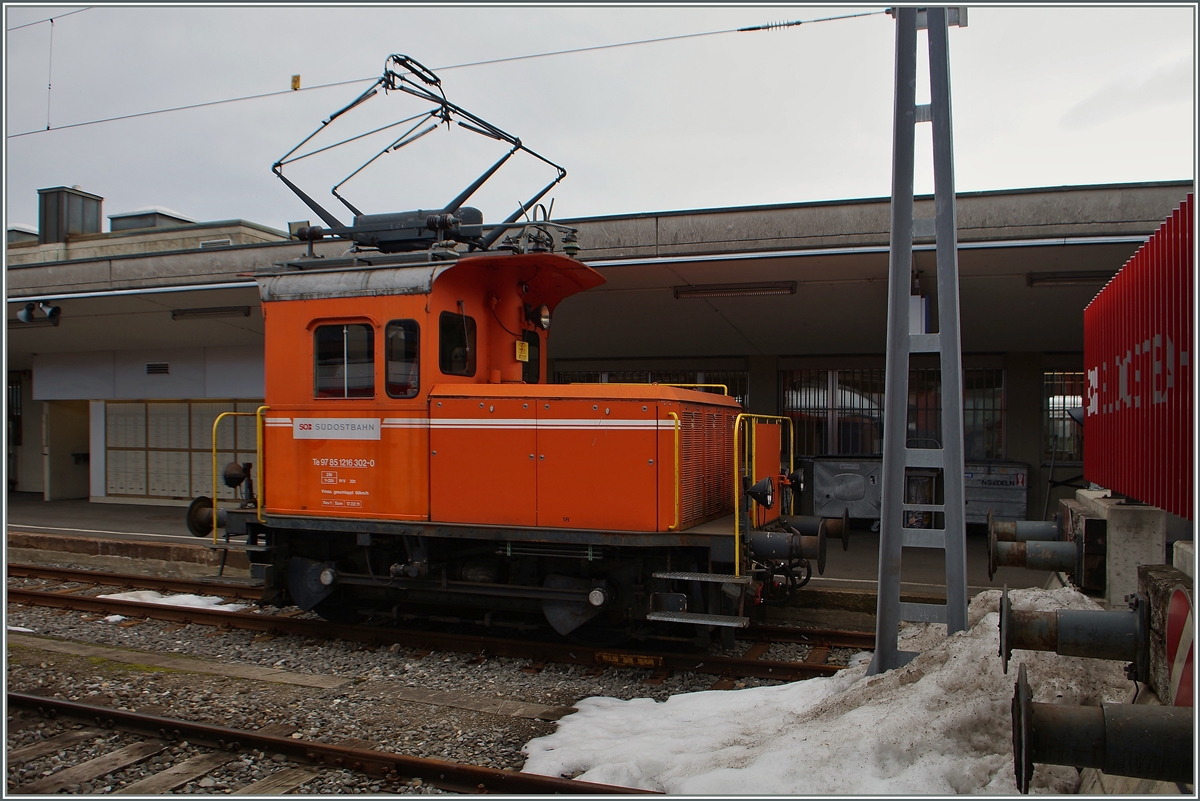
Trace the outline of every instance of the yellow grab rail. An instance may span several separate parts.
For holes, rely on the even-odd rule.
[[[263,413],[271,407],[264,405],[257,408],[255,412],[222,412],[215,418],[212,429],[212,468],[213,490],[212,503],[213,541],[214,545],[218,544],[218,447],[217,432],[219,423],[223,418],[231,416],[254,416],[256,420],[256,490],[257,496],[256,515],[258,522],[266,522],[263,513],[263,501],[265,497],[265,490],[262,482],[263,468],[262,464],[263,444]]]
[[[674,422],[674,463],[675,467],[674,474],[674,523],[667,528],[670,530],[678,530],[680,523],[680,416],[674,412],[667,412]]]
[[[794,431],[792,418],[788,417],[747,413],[741,413],[735,418],[733,446],[734,458],[734,516],[735,520],[734,543],[734,556],[735,576],[740,576],[741,554],[740,550],[741,498],[741,469],[738,463],[739,457],[738,436],[743,420],[748,420],[756,425],[759,421],[772,422],[786,422],[788,429],[789,474],[794,472]],[[748,436],[749,442],[745,443],[750,451],[754,446],[754,436]],[[751,478],[753,479],[753,460],[747,453],[747,458],[750,462]]]

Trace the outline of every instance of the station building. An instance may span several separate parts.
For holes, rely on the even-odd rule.
[[[103,198],[77,188],[40,189],[39,230],[9,228],[6,253],[8,392],[7,466],[10,490],[104,502],[180,505],[211,491],[211,423],[222,411],[253,411],[263,400],[263,322],[253,270],[301,257],[308,245],[279,230],[241,220],[195,222],[162,208],[110,215],[109,231],[101,231]],[[797,452],[818,478],[825,462],[868,463],[881,452],[890,210],[887,197],[560,220],[579,229],[580,258],[605,276],[606,284],[562,302],[554,316],[549,343],[550,378],[557,382],[680,382],[724,385],[752,411],[793,417]],[[967,470],[1003,472],[1021,498],[1021,516],[1039,520],[1081,482],[1082,432],[1066,413],[1083,395],[1083,308],[1194,187],[1190,180],[961,193],[957,200]],[[917,198],[914,225],[913,290],[917,315],[937,316],[932,197]],[[914,357],[910,379],[909,441],[937,436],[938,364]],[[217,441],[224,460],[254,461],[254,426],[241,417]],[[340,256],[347,243],[329,240],[314,245],[319,255]],[[809,481],[803,505],[820,513],[822,498]],[[967,517],[977,523],[985,512],[977,506]]]

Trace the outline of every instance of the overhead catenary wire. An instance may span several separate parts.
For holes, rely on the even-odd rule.
[[[60,19],[86,11],[91,10],[92,7],[84,7],[70,12],[39,20],[14,26],[10,28],[6,28],[6,32],[10,32],[48,22],[52,23],[56,19]]]
[[[668,36],[522,55],[442,66],[434,68],[438,72],[557,56],[652,44],[733,33],[767,31],[810,24],[886,14],[885,10],[824,17],[810,20],[799,20],[746,27]],[[44,133],[193,109],[319,90],[333,87],[379,80],[376,76],[320,84],[296,90],[290,89],[204,102],[61,125],[7,135],[5,139],[12,139]]]

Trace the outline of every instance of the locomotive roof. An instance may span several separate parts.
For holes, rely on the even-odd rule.
[[[542,292],[562,298],[604,283],[603,277],[582,263],[563,255],[551,253],[518,254],[504,253],[486,253],[477,255],[464,255],[456,260],[424,261],[397,265],[394,258],[372,259],[382,264],[363,263],[363,258],[331,260],[319,266],[310,261],[304,263],[304,268],[255,275],[263,302],[397,295],[429,294],[440,275],[459,266],[472,265],[483,267],[514,267],[520,280],[537,286]],[[293,268],[302,263],[286,265]]]

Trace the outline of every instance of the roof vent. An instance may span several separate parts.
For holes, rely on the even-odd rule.
[[[110,225],[110,231],[114,232],[146,229],[176,227],[196,224],[196,221],[172,210],[163,207],[152,206],[141,208],[131,212],[109,215]]]
[[[200,241],[200,248],[204,249],[233,246],[232,240],[228,238],[223,239]]]
[[[68,237],[74,235],[101,233],[100,223],[103,198],[81,190],[76,186],[39,189],[39,244],[66,242]]]
[[[169,374],[169,363],[162,362],[160,363],[146,363],[146,375],[162,375]]]

